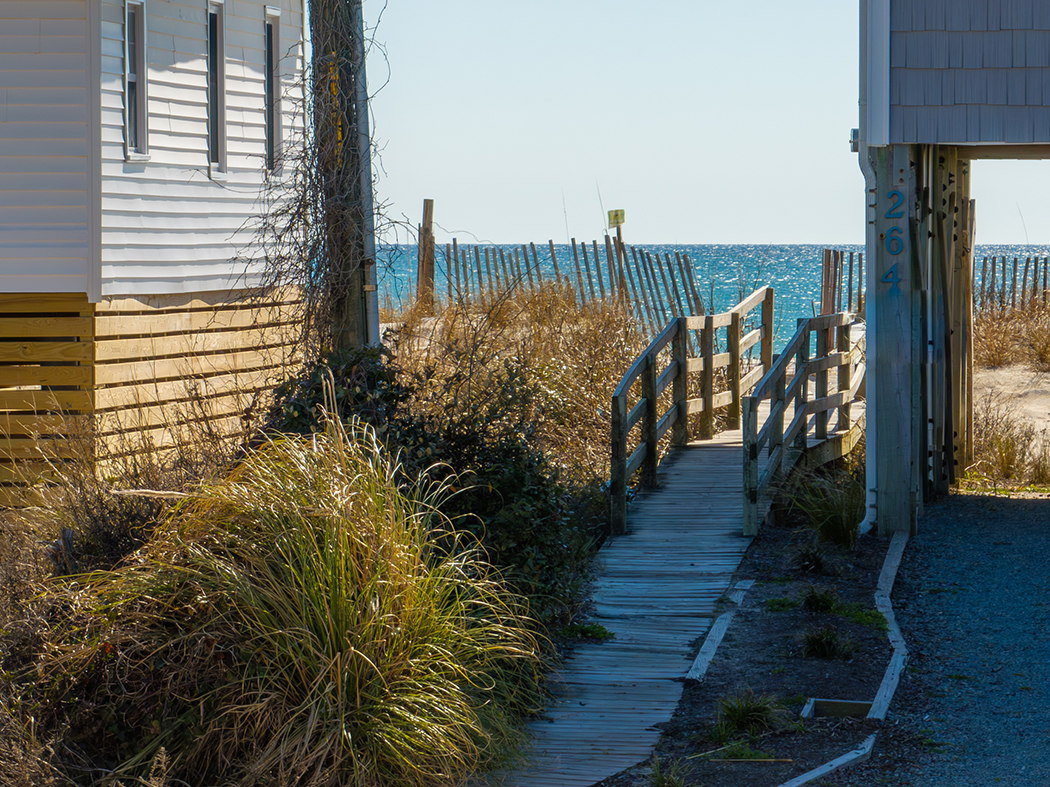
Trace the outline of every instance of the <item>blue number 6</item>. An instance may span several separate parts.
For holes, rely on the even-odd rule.
[[[891,227],[887,233],[885,242],[887,251],[892,255],[899,255],[903,249],[902,231],[900,227]]]

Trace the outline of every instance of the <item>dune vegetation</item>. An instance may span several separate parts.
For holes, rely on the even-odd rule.
[[[550,641],[579,614],[592,557],[607,529],[608,394],[643,341],[615,307],[576,304],[570,293],[550,284],[538,292],[447,310],[439,319],[406,313],[387,346],[321,356],[275,390],[268,428],[244,442],[102,455],[88,449],[40,491],[40,506],[5,512],[0,527],[0,781],[10,785],[293,786],[449,785],[523,755],[519,725],[542,706],[544,670],[558,658]],[[91,424],[83,424],[83,442],[92,444]]]

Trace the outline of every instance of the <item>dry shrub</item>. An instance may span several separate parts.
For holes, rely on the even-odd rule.
[[[1050,371],[1050,314],[1040,310],[1031,314],[1024,327],[1024,339],[1028,348],[1028,359],[1031,366],[1035,371],[1046,372]]]
[[[1032,424],[1019,417],[1001,396],[991,393],[976,403],[974,423],[974,464],[969,470],[971,475],[983,480],[1014,485],[1022,485],[1027,481],[1030,454],[1035,443],[1035,430]]]
[[[413,403],[417,412],[441,420],[473,412],[482,413],[509,382],[517,388],[504,416],[515,420],[531,444],[558,465],[568,480],[587,481],[607,477],[609,458],[609,399],[622,375],[645,346],[645,339],[617,305],[603,302],[578,303],[571,289],[547,282],[536,293],[519,289],[489,298],[480,309],[469,303],[454,304],[438,318],[422,318],[415,314],[406,315],[396,340],[398,364],[421,391]]]
[[[976,366],[988,368],[998,368],[1017,363],[1023,360],[1027,354],[1018,328],[1020,317],[1014,313],[1003,314],[995,311],[978,313],[973,326],[974,356]]]

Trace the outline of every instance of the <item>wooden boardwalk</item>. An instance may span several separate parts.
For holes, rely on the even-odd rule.
[[[660,734],[655,725],[670,720],[682,693],[682,680],[692,663],[690,644],[707,633],[716,615],[716,603],[726,590],[751,540],[742,536],[742,438],[739,429],[675,450],[660,468],[658,487],[644,494],[630,506],[627,535],[611,539],[601,550],[594,592],[597,621],[616,635],[614,640],[581,646],[553,678],[556,696],[544,719],[533,723],[534,761],[530,768],[497,776],[491,782],[509,787],[585,787],[648,758]]]

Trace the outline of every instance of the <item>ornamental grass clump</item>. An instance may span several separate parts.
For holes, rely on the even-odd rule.
[[[169,777],[193,785],[227,784],[293,787],[365,787],[447,785],[510,755],[516,741],[515,715],[534,708],[538,697],[538,647],[526,624],[524,606],[495,576],[472,538],[455,530],[435,511],[445,488],[407,483],[367,427],[330,424],[325,433],[308,438],[275,439],[248,453],[227,479],[204,488],[177,508],[149,542],[118,569],[80,577],[75,589],[61,591],[69,610],[23,691],[22,704],[36,703],[36,716],[55,729],[66,727],[66,738],[102,781],[146,779],[163,749]]]

